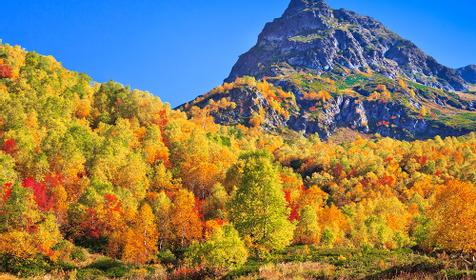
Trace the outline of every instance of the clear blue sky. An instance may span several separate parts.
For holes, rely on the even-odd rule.
[[[133,87],[149,91],[175,106],[189,100],[221,83],[228,74],[239,55],[253,46],[259,33],[266,22],[280,16],[290,0],[13,0],[3,1],[0,19],[0,37],[6,43],[22,45],[25,49],[53,55],[68,68],[89,74],[92,78],[100,82],[114,80]],[[476,1],[472,0],[327,0],[335,8],[344,7],[379,19],[391,29],[414,42],[442,63],[454,67],[476,64]]]

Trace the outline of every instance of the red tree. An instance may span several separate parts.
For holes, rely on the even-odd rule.
[[[47,176],[46,174],[44,181],[48,187],[53,188],[59,186],[63,184],[63,176],[60,174],[48,174]]]
[[[24,180],[23,181],[23,185],[25,188],[29,188],[33,190],[34,196],[34,198],[37,204],[41,210],[46,211],[50,210],[53,206],[54,204],[53,197],[50,196],[47,191],[46,184],[44,183],[37,182],[32,178],[31,177]]]
[[[4,152],[11,155],[12,154],[17,150],[17,144],[15,140],[13,139],[7,139],[4,143],[2,149]]]
[[[106,209],[110,210],[111,211],[120,211],[122,206],[120,200],[113,194],[105,194],[104,197],[106,204]]]
[[[100,237],[102,232],[103,224],[99,219],[97,213],[94,209],[90,208],[89,207],[86,211],[85,219],[81,222],[80,226],[83,231],[90,237],[92,238],[96,238],[96,239]]]
[[[12,78],[13,76],[12,70],[10,66],[4,64],[0,64],[0,78]]]
[[[292,202],[291,193],[290,191],[285,191],[285,198],[289,208],[291,209],[290,214],[288,218],[290,221],[294,221],[299,219],[299,213],[298,208],[299,210],[299,205],[296,203],[294,203]]]

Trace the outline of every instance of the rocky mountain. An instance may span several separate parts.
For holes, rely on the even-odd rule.
[[[188,112],[194,106],[208,110],[218,123],[260,126],[271,131],[277,131],[289,129],[309,134],[317,133],[323,138],[329,137],[339,128],[348,128],[364,133],[375,133],[400,139],[414,139],[463,134],[476,130],[476,95],[462,92],[468,90],[475,77],[475,68],[471,66],[456,70],[443,66],[412,43],[389,30],[380,22],[344,9],[334,10],[322,0],[291,0],[290,5],[281,17],[266,25],[253,48],[241,56],[223,85],[181,107]]]
[[[411,42],[390,31],[381,23],[369,17],[359,15],[351,11],[342,9],[332,10],[323,0],[292,0],[283,16],[266,25],[259,37],[256,45],[249,51],[242,55],[232,70],[227,80],[232,81],[237,77],[248,75],[260,78],[267,76],[275,76],[290,70],[296,71],[304,70],[319,74],[334,70],[343,66],[350,69],[371,70],[392,78],[404,76],[411,80],[430,86],[450,90],[462,90],[466,88],[465,81],[456,71],[440,64],[433,58],[427,55]]]
[[[457,69],[457,72],[467,83],[476,84],[476,65],[470,65],[465,67]]]

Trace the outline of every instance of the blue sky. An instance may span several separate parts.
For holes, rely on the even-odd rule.
[[[65,0],[16,0],[2,2],[2,14],[0,18],[0,37],[4,43],[19,44],[28,50],[34,50],[40,53],[53,55],[67,68],[89,74],[92,78],[100,82],[114,80],[133,87],[149,91],[175,106],[187,101],[221,83],[228,74],[239,55],[253,46],[259,33],[266,22],[280,16],[290,0]],[[394,31],[411,40],[443,64],[453,67],[476,64],[476,0],[400,0],[396,1],[368,0],[327,0],[331,6],[337,8],[343,7],[377,18]]]

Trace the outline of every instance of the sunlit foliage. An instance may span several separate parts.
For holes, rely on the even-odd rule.
[[[316,136],[304,137],[298,134],[272,135],[259,128],[264,119],[264,112],[257,112],[250,121],[254,128],[217,126],[206,112],[197,109],[190,118],[148,93],[130,89],[114,82],[98,84],[85,75],[66,70],[55,59],[6,45],[0,45],[0,254],[28,259],[38,254],[55,261],[65,254],[65,241],[134,264],[157,262],[157,255],[163,252],[188,252],[193,262],[216,268],[239,267],[249,256],[284,248],[292,243],[328,247],[371,247],[389,250],[417,246],[427,249],[469,253],[476,253],[476,231],[474,207],[476,176],[476,136],[472,134],[463,137],[407,142],[385,138],[369,139],[358,138],[354,141],[341,144],[320,141]],[[284,118],[295,101],[291,95],[267,81],[244,77],[216,88],[215,93],[223,93],[244,85],[256,88]],[[335,83],[328,80],[329,88],[310,92],[306,98],[322,105],[333,98]],[[388,88],[378,85],[372,98],[389,99]],[[213,104],[215,109],[234,104]],[[406,87],[405,81],[400,81],[400,87]],[[422,118],[428,113],[421,109]]]

